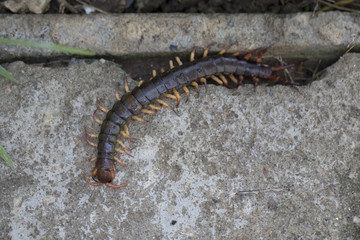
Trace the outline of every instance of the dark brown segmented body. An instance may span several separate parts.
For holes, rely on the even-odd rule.
[[[134,115],[138,115],[142,109],[147,107],[166,93],[170,93],[183,87],[188,86],[194,81],[199,82],[201,78],[207,78],[213,75],[233,75],[248,76],[258,78],[268,78],[277,81],[276,75],[272,75],[273,71],[279,71],[279,67],[271,67],[249,62],[245,60],[241,60],[233,56],[229,57],[222,55],[218,55],[211,57],[206,56],[200,59],[189,62],[158,75],[150,81],[146,81],[139,87],[134,88],[131,92],[123,95],[121,99],[114,104],[111,110],[107,112],[105,120],[102,123],[100,133],[98,137],[99,141],[97,147],[98,150],[96,164],[93,170],[93,178],[95,175],[100,182],[113,186],[109,183],[114,179],[115,173],[114,163],[115,147],[119,133],[123,127]]]

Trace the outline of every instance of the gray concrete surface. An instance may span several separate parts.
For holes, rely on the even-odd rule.
[[[132,151],[133,158],[121,156],[128,167],[116,166],[117,172],[115,183],[129,183],[128,187],[114,190],[106,187],[91,187],[81,177],[83,171],[89,176],[93,164],[85,160],[95,155],[95,150],[84,142],[84,127],[91,127],[96,133],[100,128],[91,120],[96,98],[101,98],[104,106],[111,106],[114,101],[114,84],[123,81],[123,72],[116,64],[106,61],[72,61],[68,67],[48,68],[16,62],[5,67],[23,84],[19,86],[0,80],[0,143],[5,147],[15,163],[13,170],[2,162],[0,180],[2,193],[0,206],[1,224],[0,239],[355,239],[359,236],[360,198],[360,148],[359,144],[360,116],[360,54],[347,54],[327,70],[320,80],[299,88],[300,93],[286,86],[259,87],[256,93],[251,85],[232,90],[210,85],[206,94],[203,87],[199,98],[193,91],[187,105],[183,101],[178,109],[179,117],[166,108],[153,116],[147,116],[148,124],[130,123],[130,130],[133,136],[139,138],[138,142],[128,144],[137,148]]]
[[[248,50],[275,44],[269,52],[286,57],[304,57],[308,58],[319,57],[335,57],[340,56],[350,47],[355,46],[354,50],[359,49],[360,41],[360,14],[333,12],[314,14],[306,13],[287,15],[249,14],[211,14],[207,15],[195,14],[157,14],[91,15],[87,16],[73,15],[0,15],[0,37],[47,42],[91,50],[101,55],[108,54],[124,57],[133,56],[137,54],[157,55],[172,52],[188,52],[195,46],[204,46],[214,41],[218,43],[213,50],[220,50],[224,45],[237,41],[237,50]],[[48,57],[55,57],[63,54],[46,50],[4,45],[0,45],[1,49],[0,60],[39,56]]]

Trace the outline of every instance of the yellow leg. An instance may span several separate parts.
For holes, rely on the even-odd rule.
[[[165,97],[175,100],[176,100],[176,96],[175,96],[171,94],[165,93],[161,96]]]
[[[204,57],[206,57],[207,56],[209,51],[210,51],[211,47],[216,43],[212,43],[208,45],[204,51],[203,56]]]
[[[131,119],[144,123],[148,122],[148,121],[141,118],[135,115],[131,117],[133,118]]]
[[[132,149],[126,146],[122,141],[118,140],[117,139],[117,143],[123,148],[128,151],[131,151]]]
[[[116,84],[115,92],[115,96],[117,100],[118,100],[122,99],[120,98],[119,89],[119,85],[121,84],[117,83],[119,84]]]
[[[204,83],[206,93],[207,91],[207,82],[206,78],[200,78],[199,82],[200,81],[203,85]]]
[[[237,86],[238,84],[238,80],[234,77],[236,76],[230,75],[229,76],[230,80],[236,84]]]
[[[100,105],[99,101],[97,101],[97,105],[98,109],[99,109],[105,113],[106,113],[110,110]]]
[[[93,118],[97,123],[101,125],[102,123],[102,122],[96,115],[96,113],[98,109],[96,109],[93,114]]]
[[[174,108],[169,105],[169,104],[164,101],[160,99],[155,100],[160,104],[167,107],[173,111],[177,116],[178,114],[174,109]]]
[[[141,112],[147,114],[154,114],[157,112],[147,109],[142,109]]]
[[[181,99],[179,92],[175,89],[173,89],[173,92],[176,98],[177,103],[176,107],[178,107],[179,104]]]
[[[154,110],[158,111],[161,110],[161,106],[158,106],[151,104],[150,103],[149,107]]]
[[[185,103],[189,100],[190,92],[188,88],[187,88],[185,84],[182,88],[186,94],[187,96]]]
[[[165,72],[165,68],[162,67],[160,70],[162,74],[163,73]]]
[[[156,77],[157,73],[156,70],[152,70],[152,74],[153,78]]]
[[[127,165],[123,163],[120,159],[115,156],[114,157],[115,162],[116,161],[123,166],[126,167]]]
[[[183,64],[178,56],[175,57],[175,58],[179,66],[183,65]]]
[[[96,157],[92,157],[94,158],[90,158],[88,161],[92,162],[96,160],[98,158]]]
[[[212,74],[211,79],[212,79],[220,85],[223,85],[223,83],[217,76],[213,75]]]
[[[219,76],[222,81],[225,85],[226,86],[228,86],[228,82],[225,76],[221,74],[219,74]]]
[[[221,50],[221,51],[217,54],[222,55],[227,52],[230,48],[236,44],[237,43],[235,43],[228,45],[228,46]]]
[[[126,93],[129,93],[130,91],[128,84],[127,78],[125,76],[124,81],[124,88]],[[119,99],[120,101],[120,98]]]
[[[115,148],[115,151],[119,153],[127,155],[133,157],[132,155],[118,148]]]
[[[193,81],[189,84],[192,86],[196,88],[197,89],[197,93],[199,97],[199,86],[197,82]]]
[[[140,80],[138,84],[138,88],[139,87],[144,83],[144,80]]]
[[[171,60],[169,60],[169,63],[170,69],[173,69],[174,67],[173,61]]]

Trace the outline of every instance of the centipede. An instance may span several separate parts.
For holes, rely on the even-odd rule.
[[[116,156],[116,153],[130,155],[129,153],[132,149],[126,146],[120,137],[131,141],[135,139],[130,135],[127,123],[132,120],[143,122],[148,122],[141,115],[154,114],[164,106],[175,112],[174,108],[164,99],[171,99],[176,101],[176,108],[179,104],[181,99],[180,90],[186,94],[185,104],[189,99],[190,93],[190,89],[194,87],[199,95],[199,86],[206,86],[210,80],[217,85],[231,88],[235,88],[244,84],[244,79],[247,78],[253,83],[256,89],[261,80],[273,81],[276,84],[288,85],[295,88],[293,83],[281,77],[275,73],[294,66],[293,64],[276,66],[269,66],[261,63],[263,56],[270,47],[261,48],[248,52],[238,51],[230,54],[228,51],[234,44],[227,46],[215,55],[209,55],[210,50],[214,43],[212,43],[205,48],[200,58],[196,58],[196,52],[200,47],[194,47],[190,54],[190,62],[183,63],[179,57],[175,57],[176,63],[176,67],[173,60],[169,60],[169,68],[166,72],[163,68],[159,73],[153,69],[152,76],[149,80],[139,82],[138,86],[130,91],[128,84],[125,77],[124,84],[125,94],[120,97],[118,87],[116,90],[116,100],[111,109],[107,109],[98,103],[97,108],[93,115],[95,121],[101,125],[99,134],[95,134],[89,133],[85,128],[86,139],[89,144],[97,149],[97,156],[89,160],[95,161],[95,165],[92,169],[91,174],[94,181],[90,181],[83,172],[83,175],[88,184],[95,186],[105,185],[112,188],[119,188],[127,186],[127,183],[116,185],[112,183],[115,177],[115,161],[123,166],[127,166]],[[100,120],[95,113],[99,110],[103,111],[106,115],[105,119]],[[98,139],[97,144],[89,139],[89,137]]]

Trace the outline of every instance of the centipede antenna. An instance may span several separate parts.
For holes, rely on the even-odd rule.
[[[197,90],[197,95],[199,96],[200,91],[199,90],[199,86],[197,82],[193,81],[189,84],[192,86],[196,88]]]
[[[228,86],[228,82],[225,76],[221,74],[219,74],[220,79],[221,79],[225,86]]]
[[[223,85],[223,82],[217,77],[218,76],[212,75],[210,76],[212,80],[213,80],[220,85]]]
[[[89,185],[90,184],[92,186],[99,186],[104,184],[102,183],[94,183],[89,180],[86,176],[85,173],[82,173],[82,174]]]
[[[135,115],[131,117],[133,118],[131,119],[144,123],[148,122],[148,121],[143,119],[138,116]]]
[[[187,89],[186,85],[183,85],[182,88],[186,94],[187,96],[187,97],[185,102],[186,104],[189,99],[190,92],[188,88]]]
[[[170,69],[173,69],[174,67],[173,61],[171,60],[169,60],[169,65]]]
[[[116,161],[121,165],[125,167],[127,167],[127,165],[122,162],[118,157],[114,156],[114,160]]]
[[[128,184],[129,183],[118,185],[114,185],[109,183],[105,183],[105,185],[109,187],[114,188],[126,187]]]
[[[176,60],[179,66],[183,65],[183,64],[179,57],[177,56],[175,56],[175,60]]]

